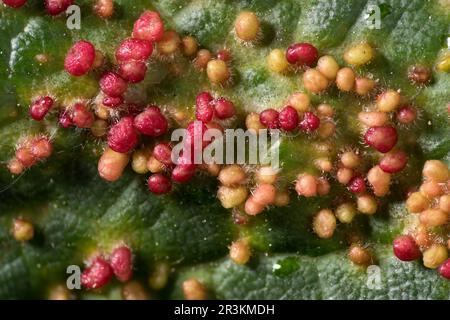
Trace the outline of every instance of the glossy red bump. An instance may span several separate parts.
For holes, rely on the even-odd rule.
[[[403,261],[413,261],[419,259],[421,256],[421,252],[419,247],[413,237],[409,235],[403,235],[396,238],[393,242],[393,249],[395,256],[399,259]]]
[[[225,98],[219,98],[215,100],[214,99],[213,106],[214,104],[215,113],[216,117],[221,120],[230,118],[234,116],[236,111],[235,112],[235,107],[233,103],[229,100]]]
[[[123,98],[122,96],[118,97],[111,97],[107,96],[103,98],[103,105],[110,108],[116,108],[120,106],[123,102]]]
[[[34,101],[30,107],[29,112],[30,116],[35,120],[39,121],[43,120],[46,115],[53,105],[54,103],[53,99],[51,97],[45,96],[47,97],[41,97],[35,101]]]
[[[408,157],[406,153],[402,151],[398,150],[399,151],[395,151],[385,154],[383,157],[380,161],[379,165],[382,170],[388,173],[396,173],[402,171],[405,167],[408,161]]]
[[[81,103],[78,103],[73,106],[71,120],[72,118],[73,123],[79,128],[90,128],[94,122],[95,121],[95,117],[93,113],[85,105]]]
[[[299,117],[296,109],[291,106],[286,106],[280,111],[279,116],[279,121],[281,129],[285,130],[286,131],[291,131],[297,128],[299,124]]]
[[[299,128],[304,131],[309,133],[314,131],[318,129],[320,125],[320,118],[315,115],[314,113],[310,112],[305,112],[299,124]]]
[[[311,67],[315,65],[318,59],[318,50],[312,45],[308,43],[295,43],[288,47],[286,51],[286,58],[290,64],[305,65]]]
[[[26,4],[27,0],[3,0],[3,3],[8,6],[14,8],[19,8]]]
[[[172,155],[172,150],[171,146],[167,143],[159,143],[154,147],[153,151],[153,155],[155,159],[167,166],[173,165],[171,157]]]
[[[117,97],[122,95],[126,90],[128,86],[128,85],[124,79],[118,74],[114,72],[106,72],[101,78],[99,82],[101,90],[107,95],[113,97]]]
[[[382,153],[386,153],[390,151],[396,144],[398,139],[397,131],[394,127],[390,126],[375,126],[377,127],[372,127],[368,129],[364,137],[365,143],[370,146]]]
[[[357,175],[358,176],[354,176],[349,182],[347,186],[348,190],[354,193],[361,193],[366,191],[366,189],[365,180],[363,176]]]
[[[124,98],[121,96],[115,97],[105,96],[102,102],[104,106],[111,108],[116,108],[120,106],[124,101]]]
[[[115,55],[118,62],[128,62],[133,60],[138,61],[144,61],[148,59],[151,55],[153,51],[153,43],[150,41],[140,39],[128,38],[121,43],[117,49]]]
[[[48,13],[51,15],[57,15],[63,12],[65,12],[68,7],[73,4],[74,0],[45,0],[44,2]]]
[[[214,108],[212,105],[213,98],[210,93],[206,92],[202,92],[196,96],[196,118],[197,120],[202,121],[206,123],[211,121],[213,119],[214,113]]]
[[[66,110],[63,110],[59,115],[58,124],[63,128],[68,128],[72,126],[74,124],[72,118],[71,114]]]
[[[119,122],[112,126],[108,134],[108,144],[111,149],[117,152],[122,153],[126,153],[132,150],[137,145],[138,141],[138,135],[133,125],[133,116],[127,116],[122,118]]]
[[[217,52],[217,58],[223,61],[227,62],[231,60],[231,54],[229,50],[225,49],[222,49]]]
[[[195,174],[195,166],[189,165],[182,165],[180,164],[176,166],[172,172],[172,180],[179,183],[185,183],[191,180]]]
[[[417,112],[415,108],[410,106],[407,106],[403,107],[398,110],[396,115],[397,121],[403,124],[409,124],[414,122],[417,118]]]
[[[133,33],[133,37],[144,40],[153,41],[158,41],[162,39],[164,32],[164,24],[160,16],[157,12],[151,11],[145,11],[134,24]]]
[[[131,250],[126,246],[121,246],[113,250],[110,257],[110,265],[112,269],[114,274],[119,281],[125,282],[131,279],[133,272],[133,261]]]
[[[169,193],[172,189],[172,184],[170,180],[162,174],[155,174],[151,176],[150,176],[148,180],[148,185],[149,191],[155,194],[160,195]]]
[[[186,136],[185,141],[187,146],[196,147],[197,149],[204,148],[209,145],[210,141],[208,141],[204,139],[204,135],[208,128],[205,123],[204,123],[200,121],[194,121],[189,123],[186,129]]]
[[[150,107],[136,116],[134,121],[134,125],[139,132],[145,135],[156,137],[160,136],[166,133],[168,129],[168,124],[167,120],[160,110],[157,106],[150,106]]]
[[[268,128],[273,129],[278,129],[280,124],[279,123],[279,112],[274,109],[270,108],[265,110],[260,113],[260,121],[262,124]]]
[[[128,61],[130,62],[125,62],[120,65],[119,70],[118,72],[123,79],[130,83],[137,83],[142,82],[145,78],[147,71],[147,66],[144,62],[140,61]]]
[[[64,67],[67,72],[74,76],[81,76],[86,74],[92,67],[95,60],[95,47],[91,43],[87,41],[82,40],[75,43],[69,50],[65,58]]]
[[[90,264],[83,272],[81,276],[81,282],[84,287],[88,289],[95,289],[100,288],[106,285],[111,279],[113,275],[113,271],[109,263],[104,259],[100,257],[96,257]]]
[[[439,268],[439,272],[441,276],[445,278],[450,280],[450,259],[447,259]]]

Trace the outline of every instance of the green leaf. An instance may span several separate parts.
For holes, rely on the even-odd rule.
[[[420,263],[402,263],[392,256],[389,248],[380,245],[377,249],[380,263],[376,266],[371,266],[367,269],[353,265],[346,257],[346,252],[340,251],[319,257],[313,258],[296,254],[273,255],[268,257],[262,256],[256,257],[254,262],[246,266],[239,266],[228,260],[219,261],[214,263],[184,270],[180,274],[174,287],[173,298],[181,298],[180,282],[187,278],[194,277],[206,284],[209,289],[210,296],[220,299],[319,299],[393,299],[397,300],[412,299],[448,299],[450,291],[448,282],[431,270],[425,270]],[[280,274],[280,270],[285,268],[290,270]]]
[[[82,267],[93,252],[109,250],[122,240],[132,248],[135,259],[135,278],[148,289],[148,278],[156,263],[165,262],[172,268],[168,287],[154,295],[158,298],[182,298],[181,282],[188,277],[198,277],[207,287],[211,297],[222,299],[450,299],[449,283],[439,277],[435,270],[427,270],[419,262],[401,263],[391,254],[390,243],[406,226],[405,191],[421,182],[420,169],[426,159],[441,159],[450,163],[450,130],[447,110],[450,94],[450,74],[433,71],[433,83],[422,88],[414,87],[407,78],[407,69],[418,62],[433,68],[448,35],[450,17],[439,0],[340,0],[271,1],[261,0],[180,0],[134,1],[116,0],[115,14],[110,20],[103,20],[93,14],[91,0],[76,1],[82,11],[81,30],[67,30],[65,16],[51,17],[47,15],[41,1],[31,1],[18,11],[0,5],[0,160],[3,165],[13,157],[17,143],[25,136],[43,134],[51,136],[55,151],[50,159],[33,167],[16,178],[0,167],[0,299],[46,298],[53,285],[65,283],[67,266],[74,264]],[[333,182],[329,196],[311,199],[299,198],[291,191],[291,204],[284,208],[270,208],[244,225],[235,225],[230,211],[222,208],[216,198],[217,182],[200,174],[192,183],[176,187],[171,196],[155,197],[146,190],[145,177],[139,177],[129,169],[117,183],[107,183],[98,177],[95,164],[105,145],[104,141],[92,137],[87,130],[58,129],[56,110],[40,124],[28,118],[28,105],[39,94],[52,94],[62,108],[79,99],[93,99],[98,93],[98,82],[101,72],[94,71],[80,78],[70,77],[63,69],[64,57],[72,43],[80,39],[89,40],[113,62],[116,45],[131,33],[134,22],[145,9],[159,10],[168,28],[196,37],[202,47],[212,51],[227,47],[232,53],[233,83],[229,86],[213,86],[204,74],[194,69],[190,60],[177,54],[173,59],[152,59],[146,80],[134,87],[128,99],[144,104],[157,104],[192,114],[196,93],[207,90],[232,99],[240,112],[235,125],[242,126],[245,113],[283,105],[291,92],[303,90],[298,73],[274,74],[266,66],[266,56],[274,48],[285,48],[292,43],[308,41],[317,46],[321,54],[332,54],[343,66],[342,54],[349,47],[361,41],[368,41],[376,48],[377,56],[371,64],[356,69],[359,74],[371,74],[382,86],[400,89],[420,111],[420,120],[415,127],[399,128],[400,147],[413,155],[406,170],[395,178],[395,187],[389,196],[381,200],[379,213],[370,217],[360,215],[349,225],[340,224],[332,239],[319,239],[311,230],[312,216],[321,209],[332,208],[335,202],[346,194],[345,188]],[[325,101],[335,108],[338,131],[332,142],[337,148],[329,154],[316,148],[310,138],[283,136],[280,151],[282,167],[280,186],[291,187],[300,172],[319,173],[312,161],[321,156],[335,156],[342,148],[359,146],[362,131],[356,120],[358,112],[372,101],[331,89],[320,95],[311,95],[314,106]],[[381,281],[374,290],[370,277],[374,268],[365,269],[353,265],[346,257],[348,233],[357,233],[376,250]],[[233,22],[241,10],[253,10],[261,20],[262,32],[260,40],[252,46],[243,45],[234,35]],[[247,266],[238,266],[226,258],[229,244],[239,237],[247,237],[255,255]],[[36,235],[31,242],[19,243],[11,235],[12,219],[23,216],[35,225]],[[106,288],[96,293],[74,292],[78,298],[119,298],[121,284],[115,281]],[[368,9],[378,5],[381,15],[380,29],[369,28],[367,22]],[[365,149],[366,157],[363,168],[376,164],[378,154]],[[34,57],[39,54],[48,54],[49,63],[40,64]],[[183,71],[174,75],[173,65]]]

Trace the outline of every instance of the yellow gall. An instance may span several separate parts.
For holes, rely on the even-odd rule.
[[[348,257],[350,261],[357,265],[362,266],[367,266],[373,263],[373,257],[371,252],[369,249],[358,244],[353,244],[350,248],[348,253]]]
[[[234,28],[236,34],[238,38],[244,41],[252,41],[256,40],[260,31],[260,22],[258,18],[255,13],[248,11],[242,11],[238,16],[235,22]]]
[[[320,72],[317,70],[312,68],[305,71],[302,78],[303,80],[303,84],[305,88],[314,93],[319,93],[324,91],[328,87],[329,83],[328,79]]]
[[[446,181],[450,179],[450,173],[449,169],[446,164],[441,161],[437,160],[429,160],[425,162],[424,167],[422,172],[423,176],[427,179],[437,181],[435,182],[443,183],[448,182]]]
[[[213,60],[208,61],[206,71],[207,69],[207,75],[209,79],[212,83],[218,84],[222,84],[229,80],[230,78],[230,72],[227,65],[223,60],[217,59],[213,59]]]
[[[123,172],[129,161],[129,156],[126,154],[116,152],[109,148],[105,150],[98,163],[98,171],[100,176],[104,179],[111,182],[118,180],[122,176]]]
[[[285,56],[285,52],[283,50],[279,49],[275,49],[271,51],[267,57],[267,64],[270,71],[277,73],[284,73],[288,70],[289,64]]]
[[[393,90],[388,90],[380,94],[377,98],[377,107],[379,111],[384,112],[391,112],[395,110],[400,105],[401,101],[401,97],[400,95],[397,91]]]
[[[353,220],[356,214],[356,208],[354,204],[349,202],[339,205],[336,209],[336,216],[341,223],[351,223]]]
[[[51,288],[48,295],[48,300],[60,301],[71,300],[73,297],[70,291],[64,283],[64,285],[60,284],[62,285],[57,285]]]
[[[253,112],[249,114],[248,114],[245,121],[247,129],[251,130],[258,135],[259,131],[265,129],[265,127],[260,121],[260,117],[258,113]]]
[[[410,194],[406,202],[406,206],[410,213],[419,213],[427,209],[430,205],[429,201],[426,196],[425,196],[420,192],[415,192],[411,194]]]
[[[334,57],[333,57],[329,55],[326,55],[319,58],[316,69],[324,75],[328,80],[332,81],[336,79],[337,75],[338,72],[340,68]]]
[[[287,206],[290,202],[290,197],[289,192],[285,191],[277,191],[275,199],[274,205],[278,207],[282,207]]]
[[[344,60],[349,64],[357,66],[360,66],[368,63],[374,58],[375,52],[371,45],[366,42],[365,42],[358,44],[348,49],[344,54]]]
[[[169,279],[170,273],[170,266],[168,263],[164,262],[160,262],[155,264],[150,274],[148,281],[150,288],[154,290],[161,290],[166,287],[167,284]]]
[[[241,184],[245,183],[247,178],[246,174],[244,170],[241,166],[237,165],[231,165],[224,167],[220,172],[218,178],[221,184],[225,186],[232,186]]]
[[[207,298],[207,290],[205,286],[198,280],[194,278],[193,278],[185,280],[182,284],[182,288],[184,296],[187,300],[206,300]]]
[[[259,184],[274,184],[276,181],[278,176],[278,172],[270,166],[264,166],[257,169],[255,176],[256,182]]]
[[[330,118],[334,116],[335,112],[335,111],[331,105],[327,104],[319,104],[321,105],[317,106],[317,112],[320,117],[328,117]]]
[[[358,95],[365,96],[369,94],[374,89],[376,85],[376,81],[365,77],[357,77],[355,81],[355,90]]]
[[[444,195],[440,197],[439,202],[439,207],[440,209],[448,214],[450,214],[450,195]]]
[[[443,225],[447,223],[449,219],[449,217],[448,213],[440,209],[428,209],[426,210],[421,212],[420,215],[420,222],[424,225],[428,227],[435,227]]]
[[[248,195],[248,191],[246,187],[245,186],[231,187],[230,187],[223,186],[219,187],[217,195],[223,207],[228,209],[231,208],[235,207],[243,203],[246,199]]]
[[[424,251],[423,256],[423,262],[425,267],[432,269],[434,269],[440,266],[448,257],[448,250],[446,246],[438,244],[436,244],[431,246],[431,247]]]
[[[370,112],[360,112],[358,115],[358,120],[364,125],[370,127],[377,126],[381,126],[385,124],[388,120],[388,115],[384,112],[368,111]]]
[[[126,300],[149,300],[150,298],[149,294],[148,294],[143,286],[137,281],[132,281],[124,284],[122,288],[121,294],[123,299]]]
[[[354,173],[352,169],[347,168],[343,167],[344,168],[339,168],[337,172],[336,177],[339,183],[344,184],[344,185],[348,184],[351,179],[352,178]]]
[[[365,195],[361,195],[357,197],[357,210],[362,213],[367,215],[371,215],[375,214],[378,208],[378,205],[376,200],[373,196],[366,194]]]
[[[159,173],[163,171],[164,169],[164,164],[157,160],[154,156],[150,156],[148,159],[147,163],[147,167],[150,172],[153,173]]]
[[[311,101],[310,96],[304,93],[297,92],[295,93],[294,93],[288,98],[287,105],[289,105],[296,109],[299,112],[304,112],[309,110],[311,103]]]
[[[356,152],[352,151],[347,151],[343,153],[342,154],[340,158],[342,165],[347,168],[353,169],[357,168],[360,164],[361,160],[359,155]]]
[[[133,153],[132,158],[132,168],[136,173],[141,174],[146,174],[149,170],[147,164],[149,157],[149,152],[146,150],[137,150]]]
[[[249,245],[247,240],[243,239],[235,241],[231,244],[229,253],[231,260],[237,264],[241,265],[245,265],[250,259],[251,253],[251,249]]]
[[[157,46],[156,46],[159,54],[164,55],[169,55],[173,54],[179,49],[181,45],[181,41],[180,37],[178,33],[172,30],[169,30],[165,31],[161,40],[157,42]]]
[[[105,120],[101,119],[96,119],[98,120],[95,120],[91,128],[90,128],[92,135],[99,138],[105,136],[108,130],[108,124]]]
[[[182,40],[182,51],[183,55],[190,57],[196,54],[198,49],[198,45],[197,41],[194,37],[190,36],[184,36]]]
[[[314,216],[313,221],[313,230],[320,238],[327,239],[332,237],[336,228],[336,220],[335,216],[331,210],[325,209],[320,211]]]
[[[369,183],[372,187],[374,194],[379,197],[385,196],[389,191],[389,189],[391,181],[391,176],[390,174],[385,172],[377,165],[370,169],[367,175],[367,179]]]
[[[19,241],[23,242],[31,240],[34,236],[34,226],[28,221],[24,219],[20,218],[17,218],[13,220],[12,232],[14,237],[17,241]]]
[[[336,77],[336,85],[341,91],[348,92],[354,89],[356,76],[354,71],[350,68],[346,67],[339,70]]]

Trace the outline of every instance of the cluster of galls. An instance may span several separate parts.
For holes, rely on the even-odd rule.
[[[44,0],[44,5],[47,11],[50,15],[55,16],[59,15],[65,12],[71,5],[75,3],[75,0]],[[93,7],[93,11],[101,18],[110,18],[114,13],[114,0],[97,0]],[[2,2],[6,5],[12,8],[19,8],[25,5],[28,0],[3,0]]]
[[[66,11],[67,8],[74,3],[74,0],[43,0],[44,4],[47,11],[50,15],[55,16],[60,14]],[[3,3],[8,6],[14,8],[19,8],[23,6],[27,3],[28,0],[3,0]]]
[[[131,281],[133,274],[133,256],[129,247],[125,245],[118,245],[109,255],[97,254],[87,261],[87,265],[81,275],[81,284],[88,290],[97,290],[107,285],[112,279],[114,277],[123,284],[122,289],[122,298],[126,300],[146,300],[150,298],[150,296],[146,289],[137,281]],[[166,280],[159,280],[164,286],[166,281]],[[59,298],[50,296],[51,299]],[[150,283],[153,288],[153,283],[151,280]],[[161,277],[160,271],[158,277]]]
[[[222,206],[229,209],[235,208],[234,218],[235,224],[244,224],[248,222],[247,218],[240,213],[244,211],[247,215],[254,216],[260,214],[267,207],[271,205],[280,206],[286,206],[290,201],[288,193],[277,188],[276,183],[278,178],[278,174],[271,166],[263,166],[256,169],[256,172],[252,173],[238,165],[230,165],[222,168],[218,176],[219,181],[221,185],[218,190],[217,194]]]
[[[367,96],[374,88],[377,82],[367,77],[359,76],[351,68],[347,67],[341,68],[335,59],[330,55],[319,56],[318,50],[311,43],[295,43],[290,46],[284,51],[280,49],[275,49],[270,52],[267,58],[268,68],[274,72],[284,74],[291,70],[297,71],[300,70],[304,71],[301,78],[304,87],[313,93],[317,94],[323,92],[334,82],[340,91],[347,92],[355,92],[361,96]],[[344,59],[347,63],[356,66],[360,66],[368,63],[374,58],[374,49],[367,43],[361,43],[351,48],[345,52]]]
[[[108,146],[99,161],[98,170],[101,177],[109,181],[114,181],[120,178],[130,159],[129,154],[138,146],[140,135],[155,138],[161,137],[168,132],[169,122],[164,111],[157,106],[149,106],[145,109],[133,103],[126,103],[124,96],[129,86],[144,80],[147,70],[147,63],[155,48],[159,57],[170,56],[180,49],[185,56],[193,56],[197,51],[197,41],[192,37],[188,36],[181,39],[177,33],[171,30],[165,31],[163,21],[157,12],[145,11],[134,24],[132,37],[124,40],[117,49],[115,54],[117,70],[103,72],[99,81],[101,92],[95,100],[95,113],[90,108],[89,101],[79,101],[59,112],[59,123],[62,128],[76,127],[81,128],[90,128],[94,136],[101,137],[107,134]],[[156,194],[164,194],[172,191],[172,182],[185,183],[193,177],[197,167],[192,160],[182,156],[175,162],[171,157],[171,145],[166,142],[157,142],[152,149],[144,148],[134,151],[132,158],[132,168],[139,173],[153,173],[148,180],[149,190]],[[206,128],[215,128],[222,131],[227,119],[233,118],[236,112],[234,104],[224,97],[214,98],[207,92],[203,92],[196,98],[196,118],[200,124],[200,132],[196,134],[194,121],[187,125],[188,136],[186,140],[186,147],[191,149],[192,154],[196,135],[201,135],[200,142]],[[67,53],[64,65],[67,72],[73,76],[82,76],[95,69],[99,69],[105,65],[105,56],[89,42],[82,40],[75,43]],[[42,121],[53,106],[53,99],[47,96],[38,98],[30,107],[30,115],[35,120]],[[228,62],[231,58],[229,52],[221,49],[217,54],[218,60]],[[215,164],[201,167],[217,175],[219,168]],[[120,119],[111,125],[107,121],[113,117]],[[203,141],[203,149],[208,143]],[[199,65],[198,58],[194,64]]]
[[[131,251],[127,246],[119,246],[112,251],[108,258],[101,255],[97,255],[88,261],[87,266],[83,271],[81,277],[81,283],[85,288],[90,290],[94,289],[98,289],[109,283],[114,275],[120,282],[126,282],[131,279],[133,272],[133,259]]]
[[[198,51],[194,60],[194,66],[200,70],[206,70],[207,76],[211,83],[222,86],[231,84],[232,80],[232,74],[231,63],[232,57],[230,52],[226,49],[217,50],[215,58],[208,49],[202,49]],[[233,31],[238,40],[245,45],[251,45],[258,41],[261,37],[261,33],[260,22],[255,13],[248,11],[242,11],[235,20]],[[183,41],[183,51],[187,56],[191,56],[195,54],[197,50],[197,45],[192,37],[186,37]]]
[[[257,133],[262,129],[267,128],[271,130],[276,129],[281,129],[283,133],[301,132],[310,137],[317,137],[320,139],[327,139],[333,136],[335,133],[336,126],[333,118],[334,114],[333,108],[327,104],[322,104],[313,109],[310,99],[307,94],[297,92],[292,94],[280,111],[271,108],[263,111],[260,114],[254,113],[247,114],[246,123],[247,128],[252,130]],[[310,197],[329,194],[330,186],[328,180],[324,177],[318,177],[305,173],[299,175],[295,188],[298,194],[306,197]],[[330,172],[333,166],[330,159],[325,158],[319,158],[315,164],[321,171]],[[259,210],[254,210],[259,213]]]
[[[53,148],[49,137],[40,135],[33,137],[27,137],[23,139],[18,145],[15,153],[15,157],[8,162],[8,168],[10,172],[16,175],[20,174],[26,169],[31,167],[40,161],[47,159],[52,153]]]
[[[220,167],[214,164],[204,165],[195,164],[195,153],[203,150],[212,141],[206,141],[204,134],[208,127],[224,131],[222,124],[229,119],[233,118],[235,114],[234,104],[229,100],[223,97],[215,98],[208,92],[202,92],[196,98],[196,120],[188,123],[184,140],[184,147],[181,154],[176,160],[173,158],[172,145],[167,141],[158,142],[151,148],[144,148],[134,151],[132,158],[132,167],[134,171],[140,174],[152,173],[148,180],[148,189],[155,194],[164,194],[172,191],[172,182],[179,183],[185,183],[191,180],[198,168],[204,169],[213,175],[217,175]],[[108,136],[109,147],[100,159],[98,168],[101,176],[107,180],[113,181],[119,178],[129,160],[128,153],[135,148],[138,140],[136,130],[140,133],[149,136],[156,137],[166,133],[168,128],[167,123],[163,115],[157,107],[151,107],[139,114],[135,118],[125,117],[110,129]],[[196,140],[201,144],[197,147]],[[190,154],[190,158],[186,155]]]
[[[397,129],[390,122],[393,118],[399,125],[406,126],[415,122],[418,116],[415,108],[402,102],[399,92],[392,90],[387,90],[378,95],[375,105],[376,110],[363,111],[357,116],[365,130],[363,142],[381,154],[379,162],[365,174],[359,170],[362,153],[358,150],[344,150],[341,154],[334,176],[338,182],[345,185],[350,192],[356,195],[356,205],[350,201],[346,201],[338,206],[334,212],[329,209],[322,210],[315,215],[313,221],[313,229],[320,238],[331,238],[337,226],[337,222],[350,223],[358,212],[370,215],[376,213],[378,206],[377,197],[382,197],[388,194],[393,174],[399,173],[407,166],[408,158],[405,152],[395,148],[398,141]],[[269,69],[274,72],[285,73],[290,70],[303,70],[302,81],[305,88],[315,94],[323,92],[334,82],[339,90],[345,92],[353,92],[364,97],[369,97],[377,85],[376,81],[368,77],[360,77],[349,67],[341,68],[333,57],[328,55],[319,58],[318,50],[309,43],[297,43],[288,47],[285,52],[279,49],[272,50],[267,59]],[[327,105],[317,106],[317,115],[309,111],[309,98],[304,94],[297,94],[290,98],[290,103],[279,112],[273,109],[264,110],[259,116],[251,114],[247,117],[247,127],[256,129],[263,127],[288,131],[299,129],[309,134],[318,129],[320,138],[332,137],[335,132],[335,124],[332,119],[333,109]],[[295,189],[300,196],[311,197],[329,193],[330,186],[326,178],[302,172],[297,179]],[[370,62],[375,56],[374,49],[367,43],[362,43],[348,49],[344,54],[344,60],[350,65],[361,66]],[[414,83],[420,85],[430,82],[431,71],[425,66],[415,66],[409,70],[409,78]],[[353,245],[348,256],[356,263],[363,261],[371,261],[369,252],[362,246]],[[314,160],[315,166],[324,173],[331,173],[335,167],[332,159],[324,157]],[[326,127],[321,124],[321,115],[329,119]],[[368,184],[372,192],[368,188]]]
[[[418,190],[410,193],[406,202],[406,206],[409,212],[414,215],[414,222],[405,235],[400,236],[395,239],[393,245],[394,254],[402,261],[412,261],[420,259],[422,257],[425,267],[433,269],[439,268],[439,272],[445,279],[450,279],[450,259],[448,259],[448,250],[450,250],[450,244],[448,224],[450,217],[450,171],[446,164],[437,160],[430,160],[425,163],[422,173],[424,180]]]

